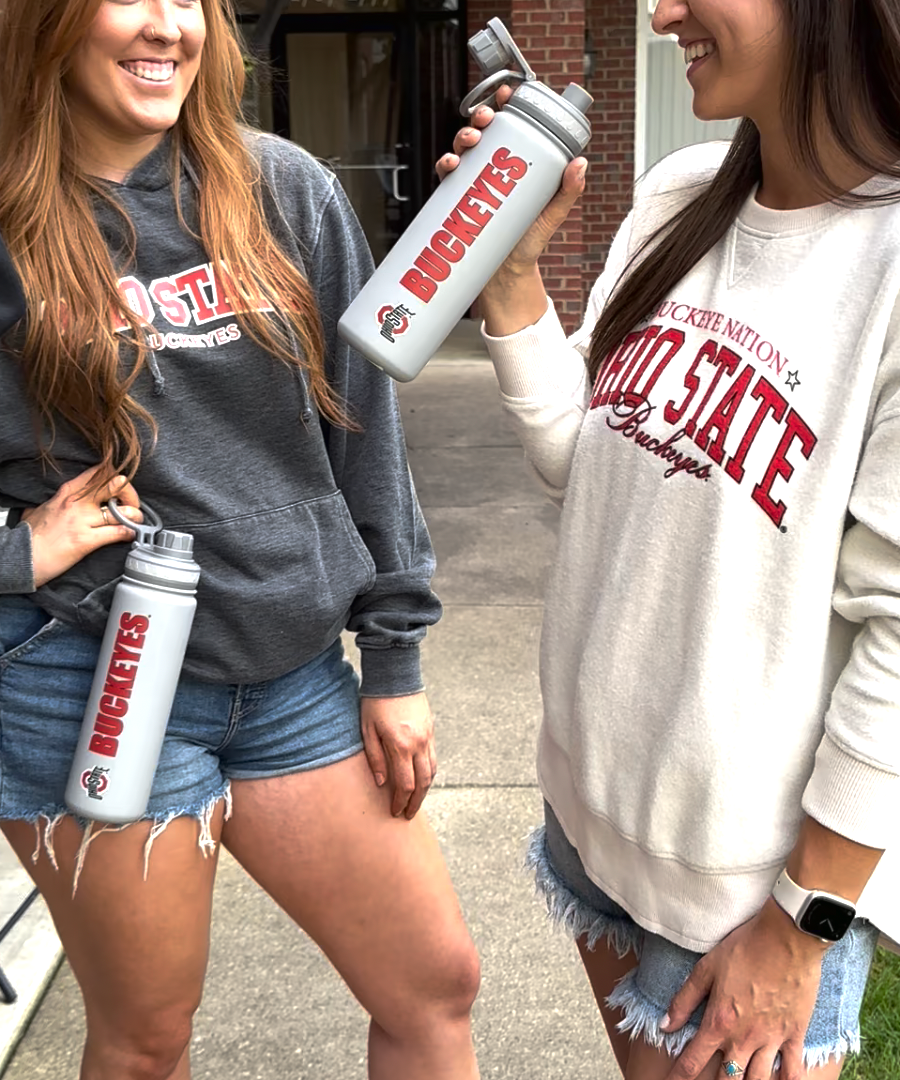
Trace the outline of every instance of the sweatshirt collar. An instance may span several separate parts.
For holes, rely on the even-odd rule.
[[[814,231],[851,209],[865,208],[864,204],[851,205],[834,201],[794,210],[777,210],[761,205],[756,198],[758,187],[752,192],[738,216],[738,223],[751,231],[771,236],[790,236]],[[880,196],[887,201],[889,195],[900,193],[900,182],[892,177],[877,175],[856,188],[852,193],[876,198]],[[873,201],[872,206],[884,205]]]

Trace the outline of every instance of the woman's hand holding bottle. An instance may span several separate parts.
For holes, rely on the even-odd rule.
[[[514,333],[538,321],[546,312],[547,300],[537,263],[556,231],[560,228],[583,191],[587,162],[584,157],[576,157],[566,168],[559,191],[548,203],[535,222],[522,238],[481,293],[481,309],[487,332],[493,336],[502,336]],[[445,154],[437,163],[436,170],[442,180],[458,166],[462,155],[480,142],[482,130],[490,124],[496,114],[487,106],[481,106],[472,117],[472,124],[459,130],[454,140],[452,153]],[[513,88],[504,85],[496,93],[497,103],[502,106],[512,96]]]
[[[95,549],[114,543],[133,540],[135,533],[112,518],[105,505],[109,498],[116,498],[122,515],[138,523],[144,520],[139,508],[140,501],[136,491],[123,475],[115,477],[97,491],[90,491],[89,486],[99,468],[95,466],[63,484],[48,502],[22,511],[22,521],[28,524],[32,533],[33,561],[35,589],[68,570]]]

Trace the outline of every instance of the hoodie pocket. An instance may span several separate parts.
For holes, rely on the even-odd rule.
[[[340,490],[326,496],[210,523],[173,523],[169,526],[194,535],[196,559],[201,568],[196,611],[184,671],[206,681],[255,682],[270,679],[297,667],[323,652],[342,632],[355,599],[371,589],[376,580],[376,566],[355,525]]]

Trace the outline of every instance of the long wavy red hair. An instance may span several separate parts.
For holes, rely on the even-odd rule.
[[[23,282],[29,313],[20,355],[29,392],[48,433],[41,451],[52,461],[53,434],[61,417],[95,448],[101,466],[96,485],[119,472],[133,477],[148,437],[156,433],[152,417],[129,393],[147,357],[147,329],[121,298],[116,284],[125,268],[115,266],[92,213],[92,196],[114,202],[106,188],[78,169],[75,137],[63,85],[70,58],[99,12],[102,0],[6,0],[0,7],[0,227]],[[202,0],[206,24],[206,39],[200,68],[172,134],[176,186],[181,152],[185,152],[199,180],[197,202],[201,240],[213,264],[224,265],[244,295],[237,318],[248,335],[277,358],[304,369],[315,404],[332,423],[346,424],[346,415],[325,377],[321,324],[311,286],[280,249],[264,218],[260,193],[263,178],[242,136],[239,113],[245,74],[229,0]],[[134,360],[123,373],[121,354],[123,335],[114,331],[112,312],[128,323]],[[276,320],[257,310],[261,296],[282,315]]]

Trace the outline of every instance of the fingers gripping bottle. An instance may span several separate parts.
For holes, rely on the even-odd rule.
[[[189,534],[162,529],[160,520],[146,504],[142,509],[150,524],[137,525],[122,516],[111,499],[108,507],[118,521],[138,533],[115,591],[65,796],[68,807],[79,816],[102,822],[125,823],[140,819],[146,809],[196,607],[195,593],[201,570],[192,557],[193,539]]]
[[[590,125],[584,114],[592,102],[591,96],[574,82],[560,95],[538,81],[501,21],[495,18],[468,42],[471,54],[487,77],[463,101],[460,112],[467,118],[503,81],[522,80],[512,96],[481,135],[480,142],[463,156],[460,165],[443,181],[338,322],[341,337],[398,381],[409,381],[418,374],[559,187],[566,165],[583,151],[590,139]]]

